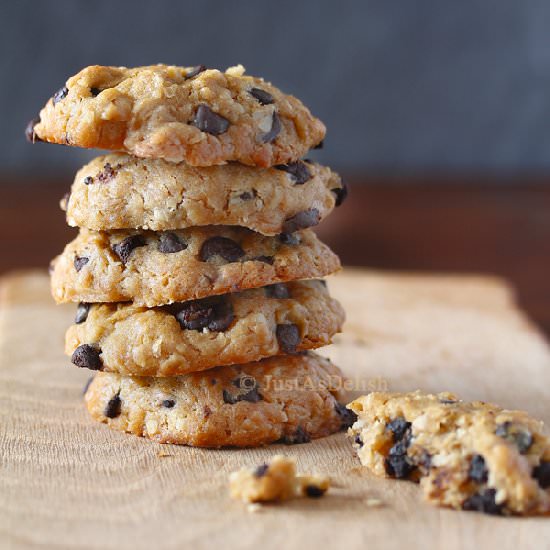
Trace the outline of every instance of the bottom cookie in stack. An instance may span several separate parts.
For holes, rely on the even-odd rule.
[[[114,373],[98,372],[85,393],[86,406],[94,419],[108,424],[111,428],[149,438],[162,443],[183,444],[200,447],[254,447],[275,442],[302,443],[334,433],[350,425],[356,416],[342,405],[345,398],[342,372],[327,359],[311,352],[278,356],[242,365],[225,366],[180,376],[163,378],[122,376]]]

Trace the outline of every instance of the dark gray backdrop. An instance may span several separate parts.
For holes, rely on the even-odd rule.
[[[283,89],[300,97],[330,128],[325,148],[316,157],[341,169],[404,172],[408,170],[537,170],[550,168],[550,2],[543,0],[261,0],[250,1],[208,0],[1,0],[0,64],[3,143],[0,149],[0,169],[12,171],[64,171],[76,168],[90,153],[51,145],[26,146],[22,129],[49,95],[63,85],[66,78],[87,64],[137,65],[161,62],[186,65],[203,64],[221,68],[241,62],[251,74],[262,75]]]

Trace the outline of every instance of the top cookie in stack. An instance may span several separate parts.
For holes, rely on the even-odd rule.
[[[88,67],[70,79],[48,102],[34,125],[34,133],[39,139],[54,143],[127,152],[138,157],[163,159],[176,163],[183,162],[192,166],[213,166],[233,161],[252,166],[267,167],[291,162],[301,158],[310,148],[320,145],[325,135],[325,126],[297,99],[283,93],[262,79],[245,76],[243,66],[229,68],[225,73],[202,66],[187,68],[158,65],[134,68],[94,66]]]
[[[62,202],[69,224],[82,228],[74,241],[52,263],[52,293],[57,302],[80,302],[74,326],[67,333],[66,350],[75,365],[100,371],[85,395],[92,416],[116,428],[163,441],[212,447],[258,445],[277,440],[300,442],[332,433],[348,422],[348,413],[340,406],[341,372],[316,354],[299,354],[329,343],[345,319],[340,304],[329,296],[323,281],[314,280],[339,270],[339,259],[310,230],[343,201],[347,192],[339,176],[329,169],[299,158],[323,139],[326,128],[297,100],[258,78],[245,76],[241,65],[222,72],[201,67],[185,68],[159,65],[134,69],[92,66],[73,77],[49,101],[27,131],[29,139],[116,151],[86,164],[77,174],[70,193]]]

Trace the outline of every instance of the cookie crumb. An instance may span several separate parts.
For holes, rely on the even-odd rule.
[[[383,507],[385,503],[381,500],[377,498],[366,498],[364,501],[365,505],[370,508],[376,508]]]
[[[167,452],[163,450],[161,450],[157,452],[157,457],[162,458],[166,457],[170,457],[174,456],[172,454]]]
[[[244,468],[231,474],[229,480],[231,497],[249,504],[249,512],[251,503],[259,505],[256,503],[282,501],[301,497],[320,498],[326,493],[330,485],[330,480],[327,476],[311,475],[296,475],[296,464],[294,460],[283,455],[275,455],[271,462],[252,468]]]
[[[262,510],[262,506],[258,503],[249,503],[247,506],[247,511],[250,513],[257,513],[261,511]]]

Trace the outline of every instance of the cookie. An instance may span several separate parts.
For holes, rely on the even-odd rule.
[[[495,405],[482,402],[463,402],[451,393],[425,394],[417,391],[413,393],[371,393],[352,402],[348,407],[359,416],[349,431],[361,462],[377,475],[406,479],[419,480],[425,496],[429,501],[452,508],[501,515],[519,514],[524,515],[549,513],[550,509],[550,440],[542,433],[542,423],[529,417],[526,412],[505,410]]]
[[[267,237],[243,228],[222,226],[200,227],[161,233],[129,231],[98,232],[82,229],[79,234],[51,264],[52,293],[56,302],[113,302],[132,301],[136,304],[150,307],[202,298],[212,295],[223,294],[303,278],[320,278],[340,268],[338,257],[309,230],[300,231],[290,235]]]
[[[262,79],[244,75],[243,66],[231,67],[226,72],[202,67],[187,68],[162,65],[135,68],[90,66],[68,79],[65,86],[55,93],[40,112],[39,120],[26,132],[31,139],[76,146],[126,152],[139,157],[165,159],[172,162],[183,162],[195,166],[207,166],[224,164],[229,161],[237,161],[243,164],[266,167],[295,161],[323,140],[326,128],[299,100],[282,92]]]
[[[283,501],[303,496],[313,498],[318,498],[324,495],[330,486],[330,479],[325,476],[297,475],[295,461],[283,455],[275,455],[269,463],[261,464],[254,468],[244,467],[238,471],[230,473],[230,494],[232,498],[248,503]]]
[[[162,160],[140,159],[124,154],[112,154],[94,159],[77,173],[70,195],[62,203],[62,208],[66,209],[68,225],[98,230],[129,229],[169,230],[208,225],[232,225],[246,227],[263,234],[272,236],[286,231],[286,225],[302,213],[315,211],[312,221],[317,224],[330,213],[336,204],[340,204],[346,192],[340,177],[328,168],[306,161],[299,161],[271,168],[253,168],[233,163],[223,167],[217,166],[197,168],[182,163],[174,164]]]
[[[328,360],[310,352],[302,354],[279,356],[239,366],[226,366],[177,377],[163,378],[122,376],[117,374],[98,372],[85,395],[86,405],[93,418],[115,429],[146,437],[162,443],[183,444],[200,447],[253,447],[275,442],[302,443],[337,432],[347,423],[346,409],[341,405],[343,381],[342,372]]]
[[[330,297],[323,281],[296,281],[260,288],[152,309],[143,308],[129,303],[107,304],[80,304],[74,324],[67,332],[65,350],[76,365],[127,375],[152,376],[175,376],[218,366],[245,363],[271,356],[316,348],[330,343],[333,335],[341,330],[345,314],[339,303]]]

